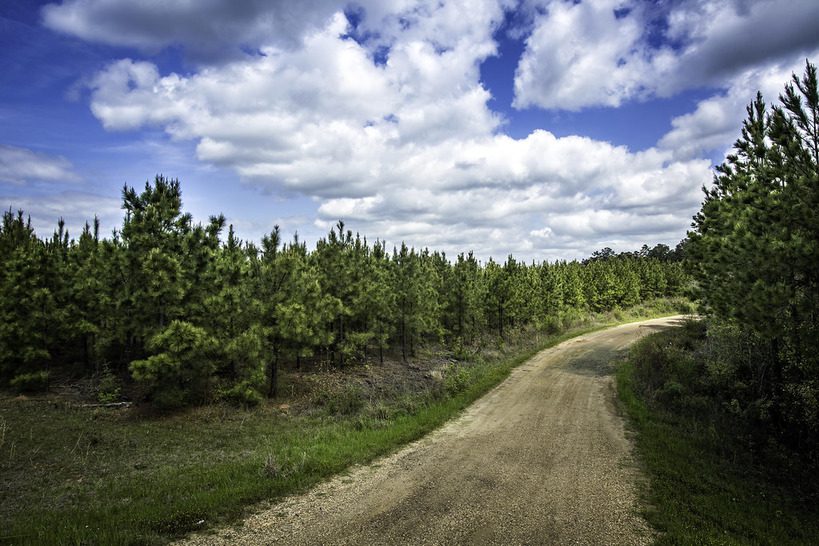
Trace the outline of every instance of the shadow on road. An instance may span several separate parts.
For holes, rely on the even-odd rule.
[[[613,374],[616,368],[617,362],[625,358],[628,353],[628,347],[618,349],[607,346],[597,347],[594,340],[577,341],[577,343],[589,343],[592,347],[579,358],[574,358],[563,368],[567,371],[579,375],[597,377],[601,377]],[[642,324],[638,326],[641,337],[681,325],[685,320],[680,319],[666,324]]]

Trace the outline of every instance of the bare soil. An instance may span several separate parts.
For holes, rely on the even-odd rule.
[[[462,415],[430,435],[370,465],[358,467],[305,493],[262,507],[238,526],[190,536],[179,544],[648,544],[654,535],[639,514],[636,491],[641,478],[615,397],[612,374],[615,361],[627,346],[646,333],[674,324],[678,317],[629,324],[581,336],[544,351],[514,370],[509,378],[466,410]]]

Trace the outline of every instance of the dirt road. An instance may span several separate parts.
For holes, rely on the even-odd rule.
[[[306,494],[286,499],[252,516],[241,525],[211,534],[189,537],[185,544],[645,544],[651,541],[651,532],[637,513],[636,489],[639,478],[623,422],[616,409],[611,363],[624,348],[643,334],[673,323],[675,319],[660,319],[617,327],[576,338],[542,352],[513,371],[508,379],[447,425],[390,456],[321,485]]]

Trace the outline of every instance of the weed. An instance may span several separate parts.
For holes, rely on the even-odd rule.
[[[276,478],[280,476],[282,470],[280,465],[276,457],[273,453],[268,453],[265,459],[264,463],[262,467],[262,473],[267,477],[272,478]]]

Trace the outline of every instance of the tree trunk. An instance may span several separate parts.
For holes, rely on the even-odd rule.
[[[84,369],[87,370],[90,368],[90,347],[92,342],[91,339],[92,336],[89,334],[84,335],[83,351]],[[95,371],[99,375],[99,366],[97,363]]]
[[[465,306],[461,300],[458,309],[458,333],[461,338],[465,337],[464,336],[465,326]]]
[[[404,362],[408,361],[407,360],[407,345],[406,324],[402,315],[401,329],[402,349],[402,357]]]
[[[344,342],[344,329],[343,314],[339,319],[339,344],[340,348],[339,353],[339,367],[344,367],[344,352],[341,346]]]
[[[277,396],[278,386],[277,382],[278,376],[278,350],[276,350],[272,361],[270,365],[270,381],[268,394],[268,398],[273,398]]]

